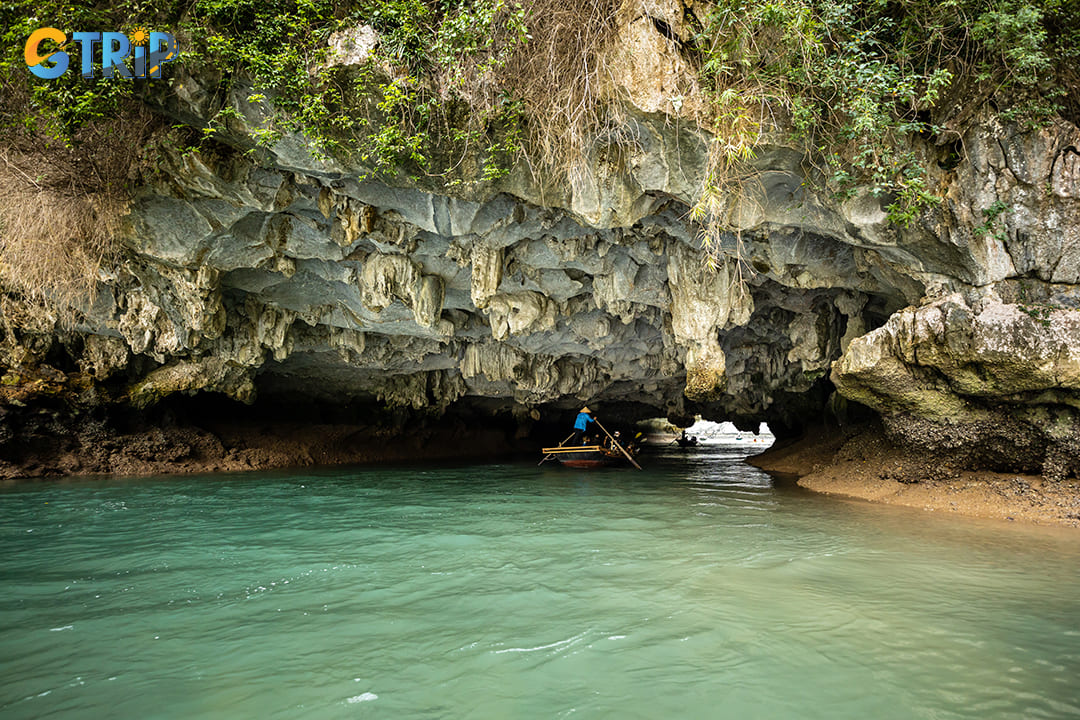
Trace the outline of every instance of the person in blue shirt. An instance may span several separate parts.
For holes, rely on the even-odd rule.
[[[576,418],[574,425],[575,435],[574,433],[573,444],[584,444],[583,439],[590,423],[594,423],[597,421],[591,416],[591,411],[587,406],[582,408]]]

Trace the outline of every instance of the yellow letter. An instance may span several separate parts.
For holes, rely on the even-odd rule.
[[[66,35],[58,29],[46,27],[34,31],[28,39],[24,51],[24,56],[27,66],[32,67],[40,64],[49,58],[53,53],[43,56],[38,53],[38,49],[42,41],[48,39],[53,40],[56,44],[60,45],[67,41]]]

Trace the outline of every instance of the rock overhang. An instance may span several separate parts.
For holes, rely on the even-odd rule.
[[[483,200],[469,200],[370,181],[336,180],[253,167],[226,182],[203,164],[186,163],[183,198],[147,192],[135,209],[133,249],[141,260],[143,276],[122,290],[142,300],[120,304],[144,313],[121,327],[139,330],[138,346],[194,364],[222,361],[237,371],[197,373],[210,389],[250,400],[254,392],[285,398],[308,394],[326,401],[370,401],[444,410],[468,396],[500,401],[506,406],[567,408],[579,402],[620,402],[649,415],[734,414],[752,421],[780,418],[774,399],[802,394],[825,375],[847,325],[844,313],[876,304],[884,315],[901,306],[910,287],[891,287],[886,271],[858,259],[858,249],[808,228],[769,223],[745,235],[745,289],[728,266],[709,268],[686,205],[670,197],[628,227],[593,227],[565,208],[543,207],[502,192]],[[209,332],[182,332],[192,318],[217,318]],[[153,324],[145,317],[151,296],[159,302]],[[163,220],[180,206],[177,224]],[[144,274],[161,267],[159,283]]]
[[[301,135],[286,134],[256,161],[246,129],[266,120],[264,101],[254,107],[240,81],[227,96],[243,121],[223,135],[218,156],[171,156],[158,183],[141,189],[129,217],[124,263],[86,319],[95,376],[122,376],[137,403],[150,403],[173,392],[222,392],[240,400],[310,397],[341,403],[360,401],[438,413],[469,404],[527,415],[534,409],[567,412],[581,402],[608,403],[626,413],[770,422],[789,429],[822,416],[834,387],[888,415],[899,404],[889,390],[859,391],[845,374],[865,345],[851,346],[906,307],[920,307],[954,293],[972,308],[1005,296],[1005,304],[1043,312],[1013,291],[1019,277],[1031,282],[1030,293],[1058,296],[1080,276],[1076,128],[1062,121],[1029,133],[984,116],[962,138],[963,158],[951,169],[930,165],[929,180],[943,187],[943,204],[902,227],[889,222],[885,199],[862,189],[842,199],[823,192],[814,162],[779,136],[757,148],[750,177],[730,191],[744,200],[724,217],[729,231],[706,253],[690,209],[705,182],[710,137],[677,109],[629,104],[622,116],[630,142],[613,152],[601,141],[569,176],[534,175],[522,164],[494,183],[450,185],[428,177],[372,179],[356,158],[315,157]],[[204,127],[210,108],[202,94],[177,95],[166,109],[182,122]],[[972,403],[951,399],[934,421],[962,418]],[[976,227],[995,203],[1010,208],[991,232]],[[1002,385],[989,394],[1005,404],[1025,388]]]

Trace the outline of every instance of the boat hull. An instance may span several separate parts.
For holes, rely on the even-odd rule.
[[[598,468],[610,465],[615,461],[615,459],[601,452],[593,452],[591,453],[569,453],[558,458],[561,464],[567,467],[586,469]]]
[[[567,467],[582,469],[593,469],[613,465],[625,461],[624,456],[616,450],[595,445],[591,446],[544,448],[544,452],[552,456],[562,464]]]

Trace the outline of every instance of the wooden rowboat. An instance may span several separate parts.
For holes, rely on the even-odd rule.
[[[596,468],[625,462],[625,458],[619,450],[598,445],[584,445],[580,446],[565,446],[542,448],[545,457],[551,456],[565,466],[576,468]]]

